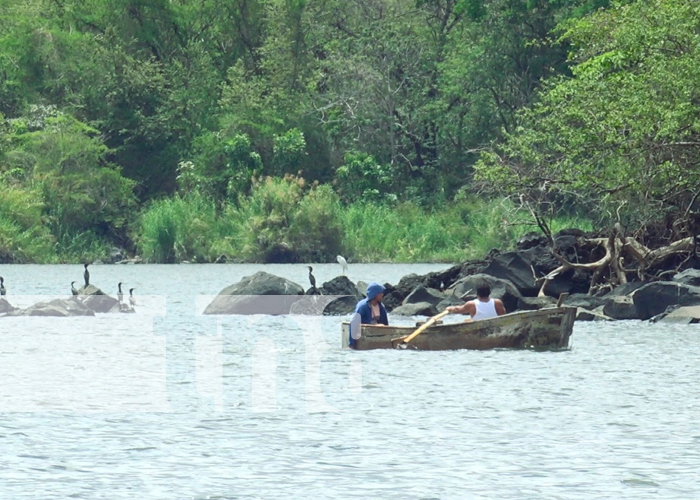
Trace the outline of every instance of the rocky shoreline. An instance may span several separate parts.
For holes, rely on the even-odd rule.
[[[700,269],[690,268],[680,272],[663,272],[664,279],[650,282],[632,281],[614,287],[604,282],[594,290],[591,285],[595,270],[573,268],[556,274],[562,260],[556,258],[547,238],[533,233],[523,237],[514,251],[504,252],[493,251],[483,260],[463,262],[446,270],[420,276],[413,274],[405,276],[396,285],[387,283],[384,303],[390,314],[407,316],[433,316],[445,308],[475,298],[476,283],[485,281],[491,286],[492,297],[502,299],[507,312],[534,310],[554,306],[561,294],[567,294],[562,304],[578,308],[577,321],[647,320],[690,324],[700,322]],[[302,297],[312,295],[342,295],[346,297],[324,304],[323,315],[343,315],[352,312],[355,304],[363,295],[365,284],[352,282],[345,276],[336,277],[317,289],[304,290],[299,284],[263,272],[259,272],[223,290],[206,310],[205,314],[256,314],[272,311],[268,306],[251,307],[256,301],[253,296],[297,296],[273,313],[293,313],[303,302]],[[600,257],[585,243],[586,235],[575,229],[553,235],[554,251],[569,262],[584,263],[594,262]]]
[[[625,271],[632,276],[621,284],[613,284],[613,278],[601,276],[600,269],[590,265],[600,260],[600,249],[590,245],[588,236],[577,230],[566,230],[553,235],[551,240],[534,233],[523,236],[513,251],[501,252],[494,250],[482,260],[467,261],[444,270],[423,275],[409,274],[395,284],[386,283],[384,303],[390,314],[406,316],[433,316],[451,305],[457,305],[474,298],[477,284],[483,282],[490,284],[492,297],[502,299],[507,312],[535,310],[554,306],[562,294],[566,294],[562,304],[578,308],[577,321],[647,320],[689,324],[700,322],[700,262],[690,258],[668,261],[666,269],[658,270],[654,279],[636,279],[633,272]],[[366,283],[354,283],[345,276],[339,276],[321,285],[306,290],[298,283],[260,271],[222,290],[206,309],[203,314],[307,314],[346,315],[353,311],[356,303],[365,295]],[[22,310],[14,308],[5,299],[0,299],[0,313],[9,316],[88,316],[98,313],[134,312],[94,286],[79,291],[80,296],[37,304]],[[562,261],[570,264],[562,269]]]

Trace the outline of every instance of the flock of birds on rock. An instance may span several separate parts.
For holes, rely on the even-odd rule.
[[[124,311],[129,309],[133,310],[136,305],[136,300],[133,294],[134,288],[129,289],[128,307],[124,300],[124,295],[122,289],[123,282],[119,282],[118,285],[117,297],[120,310]],[[84,290],[90,285],[90,274],[88,269],[89,263],[85,263],[84,266]],[[73,297],[77,299],[80,291],[74,287],[75,281],[71,282],[71,292]]]
[[[124,295],[122,289],[123,282],[118,282],[118,288],[117,297],[120,309],[121,310],[129,309],[133,310],[137,304],[136,299],[133,294],[135,288],[129,288],[128,307],[124,300]],[[84,266],[84,283],[85,281],[84,290],[90,285],[90,274],[88,269],[89,263],[85,263]],[[71,281],[71,296],[77,301],[80,294],[80,291],[74,287],[76,281]],[[4,278],[0,276],[0,296],[3,297],[7,295],[7,290],[4,284]]]
[[[124,296],[122,288],[123,283],[119,281],[117,297],[119,303],[120,309],[128,307],[124,300]],[[84,290],[90,285],[90,273],[88,269],[89,263],[84,263]],[[314,269],[310,266],[308,266],[309,272],[309,281],[314,291],[321,293],[316,286],[316,280],[312,273]],[[348,264],[345,258],[339,255],[337,257],[337,261],[342,267],[342,272],[344,276],[348,269]],[[133,294],[134,288],[130,288],[129,291],[128,305],[132,310],[136,305],[136,300]],[[73,298],[77,299],[80,293],[78,289],[75,288],[76,281],[71,281],[71,293]],[[6,288],[4,285],[4,278],[0,276],[0,296],[6,296],[7,292]]]

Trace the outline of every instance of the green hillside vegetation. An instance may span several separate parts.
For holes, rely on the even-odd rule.
[[[354,261],[458,261],[512,246],[522,233],[536,229],[549,233],[568,226],[603,231],[617,222],[644,241],[666,241],[697,233],[699,169],[698,38],[700,6],[683,1],[531,0],[182,0],[4,0],[0,5],[0,262],[73,262],[107,258],[114,246],[152,262],[275,261],[333,261],[339,253]]]

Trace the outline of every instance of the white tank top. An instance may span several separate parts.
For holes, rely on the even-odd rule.
[[[487,302],[482,302],[478,298],[472,301],[475,304],[476,314],[470,319],[475,320],[479,320],[497,317],[498,315],[497,311],[496,311],[494,299],[491,299]]]

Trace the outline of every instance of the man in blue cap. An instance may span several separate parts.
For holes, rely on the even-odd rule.
[[[388,319],[385,307],[382,303],[385,287],[376,282],[373,282],[368,285],[366,293],[366,298],[358,302],[355,312],[360,315],[362,325],[363,324],[384,325],[388,325]]]

